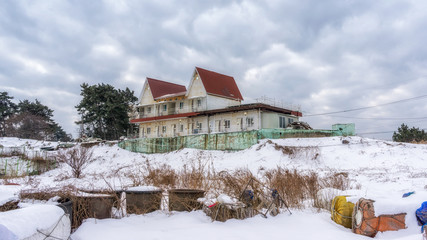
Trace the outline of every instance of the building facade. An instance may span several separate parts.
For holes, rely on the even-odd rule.
[[[138,125],[140,138],[172,137],[196,134],[204,134],[245,131],[274,128],[285,128],[294,121],[298,121],[302,114],[299,112],[260,103],[242,104],[243,98],[233,77],[196,67],[193,73],[188,89],[184,86],[156,79],[147,78],[145,82],[139,98],[139,102],[131,116],[131,123]]]

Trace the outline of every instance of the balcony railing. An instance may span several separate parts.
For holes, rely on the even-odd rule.
[[[183,108],[176,107],[174,108],[170,107],[165,111],[162,110],[164,109],[158,109],[160,110],[155,112],[152,110],[150,113],[146,112],[138,112],[131,114],[130,113],[130,118],[133,119],[162,116],[178,114],[193,112],[202,111],[203,111],[207,109],[203,106],[195,107],[188,106],[184,106]],[[152,107],[152,109],[155,109],[155,107]]]

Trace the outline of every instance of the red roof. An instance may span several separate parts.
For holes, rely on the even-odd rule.
[[[155,79],[151,78],[147,78],[147,81],[154,99],[167,95],[173,95],[180,94],[184,95],[186,92],[186,88],[185,86],[172,83]]]
[[[207,93],[237,100],[244,100],[235,81],[233,77],[225,75],[204,69],[197,67],[195,68],[199,75]]]
[[[130,120],[131,123],[135,123],[151,121],[157,120],[168,119],[179,118],[193,116],[198,115],[198,113],[192,112],[188,113],[185,113],[169,115],[160,116],[154,117],[142,118],[138,119],[134,119]]]

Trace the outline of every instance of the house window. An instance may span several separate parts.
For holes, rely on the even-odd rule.
[[[201,105],[201,99],[198,99],[197,102],[197,106],[200,107]]]
[[[202,128],[202,123],[197,122],[199,123],[197,123],[197,127],[200,131]]]
[[[147,133],[148,136],[151,132],[151,128],[147,127],[146,131]]]
[[[286,128],[286,118],[283,116],[279,116],[279,128]]]
[[[166,126],[162,126],[162,133],[166,133]]]
[[[167,104],[164,104],[163,107],[163,111],[167,111]]]
[[[147,107],[147,113],[151,113],[151,107]]]
[[[181,109],[185,108],[184,107],[184,102],[180,102],[179,107]]]
[[[254,125],[254,121],[253,117],[247,117],[246,119],[246,123],[247,127],[252,127]]]
[[[224,127],[226,128],[230,128],[230,120],[224,120]]]
[[[288,118],[288,124],[289,124],[293,123],[294,119],[290,118]]]
[[[184,130],[184,125],[182,123],[180,126],[180,132],[183,132]]]

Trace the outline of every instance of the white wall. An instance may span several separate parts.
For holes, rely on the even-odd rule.
[[[147,105],[154,104],[155,102],[152,95],[151,91],[148,84],[145,84],[145,89],[143,91],[140,101],[140,105]]]
[[[140,138],[145,137],[151,138],[162,137],[169,137],[182,136],[189,135],[191,130],[187,127],[189,127],[190,119],[186,118],[181,118],[183,119],[175,119],[160,121],[156,121],[150,122],[140,123],[139,127],[140,131],[139,136]],[[166,132],[164,133],[163,134],[162,127],[166,125]],[[150,134],[147,134],[147,128],[150,128],[151,130]],[[173,124],[177,125],[176,126],[176,131],[174,132]],[[183,130],[181,133],[180,125],[183,125]]]
[[[230,113],[226,113],[216,114],[212,116],[206,117],[193,117],[197,121],[202,121],[206,122],[210,129],[202,130],[215,133],[218,132],[227,132],[246,131],[253,130],[258,128],[258,110],[250,110],[252,111],[243,111]],[[248,126],[246,119],[248,118],[252,118],[253,122],[252,126]],[[230,121],[230,127],[226,129],[225,122],[226,120]],[[199,120],[199,118],[203,118],[203,120]],[[245,113],[246,112],[246,116]]]
[[[286,125],[287,126],[289,122],[289,119],[292,119],[294,121],[298,121],[299,118],[298,117],[289,115],[272,112],[262,112],[261,114],[262,124],[262,128],[279,128],[279,116],[281,116],[285,117]]]
[[[166,120],[140,123],[139,130],[140,130],[139,137],[167,137],[182,136],[194,134],[194,131],[197,127],[197,123],[202,123],[202,128],[196,131],[200,134],[220,132],[227,132],[248,131],[258,129],[259,120],[258,118],[258,110],[252,110],[250,111],[242,111],[238,112],[217,114],[213,116],[200,116],[196,117]],[[252,118],[253,122],[252,126],[248,126],[246,118]],[[230,127],[225,129],[225,122],[226,120],[230,121]],[[166,133],[162,133],[162,126],[166,126]],[[147,135],[147,128],[151,128],[151,133]],[[179,125],[183,124],[183,130],[181,133]],[[176,132],[173,131],[173,124],[176,124]],[[218,129],[218,123],[220,123],[220,129]],[[159,128],[159,134],[157,131]]]
[[[205,97],[206,95],[206,91],[202,82],[200,78],[196,72],[193,77],[192,82],[191,82],[187,93],[187,97],[191,99],[191,98],[198,97]]]
[[[230,106],[236,106],[240,105],[240,101],[238,101],[221,97],[216,96],[208,94],[206,99],[207,101],[207,110],[218,109],[226,108]]]

